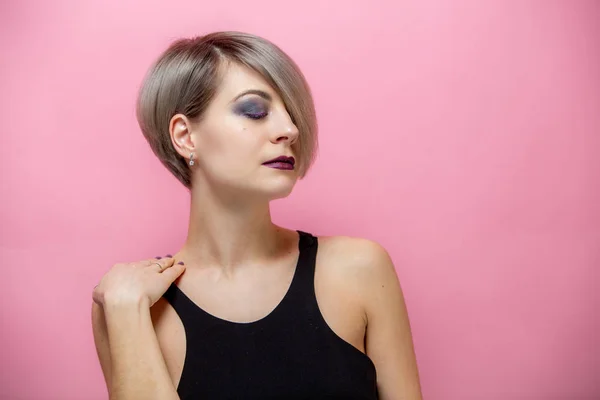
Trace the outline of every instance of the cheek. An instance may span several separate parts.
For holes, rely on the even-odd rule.
[[[264,146],[264,140],[262,138],[261,133],[254,128],[246,126],[242,126],[236,131],[230,147],[231,152],[228,154],[228,158],[233,160],[232,162],[246,169],[253,165],[259,165],[262,160],[265,156],[261,153]]]
[[[226,175],[233,178],[237,176],[243,177],[253,173],[255,169],[259,167],[265,156],[262,152],[264,145],[264,140],[261,141],[261,133],[256,131],[256,128],[247,125],[237,124],[234,126],[225,126],[207,132],[202,144],[203,147],[201,153],[204,159],[205,168],[218,175]]]
[[[240,124],[235,130],[232,135],[233,139],[241,146],[237,146],[242,152],[255,154],[256,158],[262,156],[256,152],[260,149],[264,148],[267,138],[265,133],[265,129],[257,126],[252,126],[250,122],[246,124]]]
[[[240,123],[239,119],[233,118],[223,118],[218,122],[213,122],[206,130],[201,133],[201,143],[198,144],[202,147],[201,152],[206,154],[206,158],[226,158],[235,157],[240,154],[236,154],[245,147],[251,145],[253,136],[250,128]]]

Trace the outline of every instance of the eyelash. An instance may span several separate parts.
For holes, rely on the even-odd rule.
[[[244,115],[249,118],[254,120],[258,120],[264,118],[268,115],[268,112],[263,112],[261,113],[245,113]]]
[[[251,101],[240,105],[237,107],[236,112],[239,115],[241,115],[253,120],[259,120],[265,118],[269,113],[267,109],[266,105],[258,103],[254,101]],[[256,110],[259,112],[252,112]]]

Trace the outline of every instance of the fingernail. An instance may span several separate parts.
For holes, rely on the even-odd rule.
[[[185,262],[181,261],[177,263],[180,265],[184,265],[184,263]]]
[[[160,259],[163,257],[158,256],[156,257],[154,258],[156,259]]]
[[[169,258],[173,256],[169,254],[168,254],[164,257],[169,257]]]

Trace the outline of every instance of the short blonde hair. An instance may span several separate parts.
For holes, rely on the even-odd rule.
[[[163,52],[150,69],[143,82],[138,95],[136,111],[139,125],[152,150],[160,160],[187,188],[191,188],[191,171],[185,159],[178,154],[171,143],[169,128],[170,119],[179,112],[191,119],[200,119],[214,96],[222,79],[223,63],[234,62],[258,72],[271,86],[281,98],[293,122],[299,130],[299,136],[294,147],[299,175],[302,179],[313,164],[318,147],[316,114],[310,89],[302,73],[294,61],[276,45],[258,36],[240,32],[226,31],[228,32],[216,32],[193,38],[180,39],[174,42]]]

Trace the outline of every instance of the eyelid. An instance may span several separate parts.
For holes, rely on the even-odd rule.
[[[249,100],[241,102],[239,106],[239,107],[244,108],[248,107],[265,109],[269,109],[269,104],[263,101],[253,99],[249,99]]]
[[[261,104],[262,105],[268,106],[270,105],[270,101],[259,96],[255,95],[247,95],[247,97],[243,97],[239,102],[243,104],[248,102]]]
[[[234,112],[239,115],[247,117],[253,119],[261,119],[265,117],[270,114],[270,109],[269,104],[261,99],[246,99],[238,102],[234,107]]]
[[[272,100],[272,96],[268,93],[264,91],[260,90],[252,89],[253,90],[248,90],[237,96],[233,101],[234,103],[238,100],[247,96],[253,96],[258,97],[264,100],[269,102]]]

